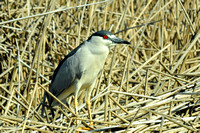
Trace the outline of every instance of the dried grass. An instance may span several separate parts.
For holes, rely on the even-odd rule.
[[[200,50],[199,46],[200,36],[199,28],[200,24],[200,0],[191,0],[183,1],[179,0],[161,1],[151,0],[147,1],[143,0],[137,1],[126,0],[102,1],[89,1],[39,0],[25,0],[7,1],[0,1],[0,108],[1,112],[0,121],[0,128],[1,132],[22,132],[26,131],[43,132],[57,131],[70,132],[84,132],[80,127],[88,126],[89,122],[85,105],[83,92],[79,99],[80,103],[79,109],[79,116],[75,118],[73,107],[73,97],[67,98],[71,107],[64,106],[63,108],[57,107],[57,112],[63,111],[62,118],[58,112],[57,117],[52,121],[50,114],[43,118],[40,117],[41,108],[35,110],[41,102],[44,91],[48,89],[52,74],[59,62],[73,49],[79,44],[88,38],[93,32],[104,29],[114,32],[145,23],[162,19],[160,22],[119,33],[117,36],[127,40],[131,41],[132,45],[124,45],[112,49],[104,67],[104,71],[100,74],[94,90],[92,94],[92,113],[95,132],[102,131],[135,132],[195,132],[200,129],[199,113],[200,109],[200,71],[199,58]],[[79,120],[79,125],[75,125],[75,120]]]

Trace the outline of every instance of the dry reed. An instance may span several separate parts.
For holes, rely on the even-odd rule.
[[[12,0],[8,1],[4,0],[0,2],[0,116],[0,132],[22,132],[26,131],[43,132],[59,131],[66,132],[86,132],[79,127],[85,127],[89,126],[92,132],[110,132],[114,131],[121,132],[197,132],[200,128],[200,69],[199,60],[200,50],[199,46],[200,42],[200,34],[199,30],[200,24],[200,0],[172,0],[168,1],[156,0],[129,0],[97,1],[85,0],[87,1],[43,0]],[[48,91],[48,89],[53,72],[60,61],[73,49],[79,44],[85,40],[94,32],[100,30],[110,30],[114,33],[127,28],[158,20],[162,20],[153,24],[135,28],[120,32],[117,36],[130,41],[131,45],[118,46],[112,49],[102,72],[99,76],[98,80],[92,94],[92,112],[94,127],[90,126],[84,99],[84,92],[82,92],[79,98],[80,104],[78,117],[74,114],[73,105],[73,96],[67,99],[69,103],[70,107],[63,105],[63,108],[57,107],[57,112],[56,116],[53,120],[49,110],[46,110],[48,116],[41,119],[40,115],[41,109],[36,110],[42,99],[44,91]],[[79,119],[79,126],[74,122]]]

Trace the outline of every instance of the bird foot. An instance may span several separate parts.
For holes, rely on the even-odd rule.
[[[96,125],[92,122],[91,121],[89,125],[91,126],[95,126]]]
[[[80,127],[77,129],[82,130],[87,130],[85,131],[93,130],[91,128],[87,127]]]

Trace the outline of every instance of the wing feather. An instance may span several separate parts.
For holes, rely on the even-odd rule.
[[[76,78],[82,78],[81,77],[82,73],[80,69],[79,68],[79,63],[80,63],[77,57],[72,55],[75,55],[77,51],[78,53],[79,48],[81,48],[82,44],[80,45],[72,51],[60,62],[58,66],[55,70],[53,76],[50,86],[50,92],[57,97],[66,89],[67,89],[72,85]],[[53,96],[52,98],[49,94],[47,97],[49,102],[49,105],[51,105],[53,101]],[[78,74],[78,77],[77,76]]]

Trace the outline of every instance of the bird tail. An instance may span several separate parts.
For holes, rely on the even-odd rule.
[[[44,113],[44,108],[46,104],[45,105],[46,96],[46,92],[44,92],[44,94],[42,104],[41,117],[43,117]]]
[[[43,100],[41,104],[42,104],[41,116],[42,118],[44,114],[45,106],[51,110],[52,117],[54,118],[55,114],[54,116],[54,110],[56,109],[52,108],[51,104],[49,105],[48,105],[45,103],[47,95],[48,95],[47,92],[44,92]]]

